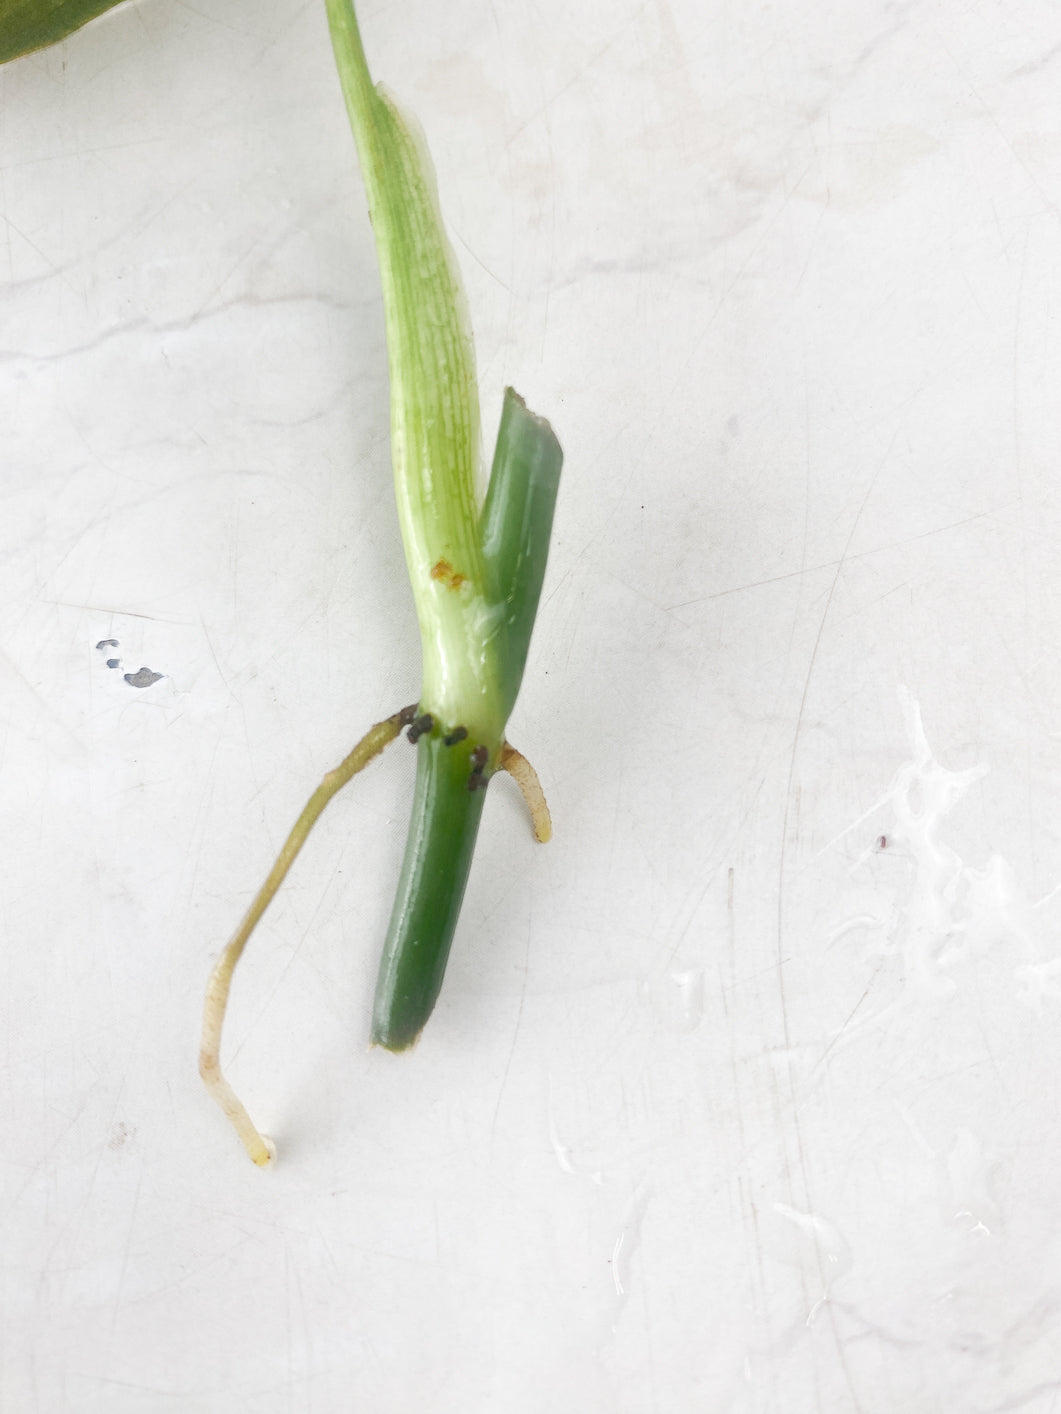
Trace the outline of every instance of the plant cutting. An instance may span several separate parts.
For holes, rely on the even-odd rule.
[[[265,1165],[273,1153],[220,1071],[221,1030],[232,974],[242,950],[328,800],[405,728],[418,753],[416,785],[407,845],[377,981],[371,1031],[372,1043],[399,1052],[415,1044],[438,996],[469,872],[488,782],[499,768],[511,772],[528,801],[537,838],[544,842],[552,832],[548,812],[534,769],[505,739],[505,729],[521,683],[546,564],[563,453],[550,427],[507,389],[486,497],[480,505],[475,488],[479,415],[472,343],[456,264],[444,232],[427,149],[391,97],[371,81],[351,0],[325,0],[344,98],[358,150],[380,264],[390,373],[392,458],[399,520],[421,634],[422,686],[419,701],[376,725],[314,792],[251,907],[210,977],[204,1013],[200,1073],[257,1164]]]
[[[546,565],[563,453],[547,421],[532,413],[514,390],[507,389],[485,498],[477,494],[479,412],[472,342],[457,267],[441,221],[430,158],[418,132],[389,95],[371,80],[351,0],[324,0],[340,81],[361,164],[381,275],[390,377],[392,459],[398,516],[422,640],[422,684],[419,700],[375,725],[313,792],[262,886],[209,978],[203,1016],[200,1074],[257,1165],[267,1165],[274,1147],[258,1130],[220,1069],[222,1028],[234,969],[255,928],[329,800],[404,730],[417,749],[417,776],[407,844],[378,976],[371,1025],[372,1043],[399,1052],[416,1043],[438,996],[471,864],[487,785],[499,769],[511,773],[528,803],[536,839],[545,842],[552,832],[548,810],[534,769],[506,739],[506,726],[521,684]],[[83,0],[4,0],[0,15],[0,54],[13,58],[69,32],[111,5]]]

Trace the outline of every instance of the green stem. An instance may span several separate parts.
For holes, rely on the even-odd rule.
[[[419,740],[416,788],[404,861],[378,977],[372,1027],[372,1042],[394,1052],[408,1049],[417,1041],[438,997],[472,861],[486,790],[468,790],[475,769],[472,754],[477,744],[470,737],[450,746],[437,730]]]

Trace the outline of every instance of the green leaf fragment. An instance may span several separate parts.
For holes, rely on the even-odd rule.
[[[114,8],[125,0],[0,0],[0,63],[7,62],[60,41],[93,19]]]

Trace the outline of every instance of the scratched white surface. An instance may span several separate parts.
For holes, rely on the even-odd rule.
[[[1049,1],[596,0],[592,3],[383,0],[362,7],[370,60],[426,127],[474,315],[488,438],[508,380],[555,421],[568,457],[547,590],[513,738],[536,760],[552,799],[556,842],[536,848],[512,790],[497,782],[442,1000],[417,1052],[397,1059],[366,1046],[374,972],[403,842],[413,754],[397,747],[332,808],[245,960],[226,1037],[229,1072],[282,1155],[273,1173],[254,1171],[198,1083],[194,1053],[205,974],[309,790],[368,723],[416,695],[417,641],[390,495],[382,324],[373,247],[320,9],[290,0],[144,1],[0,73],[2,687],[1,1407],[13,1413],[539,1411],[933,1414],[1061,1411],[1061,417],[1061,18]]]

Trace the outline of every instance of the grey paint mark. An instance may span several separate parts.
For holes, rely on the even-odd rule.
[[[124,673],[124,680],[130,685],[139,689],[144,689],[159,681],[163,675],[143,666],[135,673]]]
[[[117,1151],[123,1147],[127,1140],[131,1137],[135,1130],[130,1130],[124,1122],[120,1122],[112,1126],[107,1143],[107,1148],[113,1151]]]
[[[116,658],[111,658],[106,660],[106,666],[110,669],[116,669],[120,664],[120,659]]]
[[[100,640],[96,645],[97,651],[101,651],[107,647],[118,647],[119,645],[118,640],[112,639],[108,639]]]

